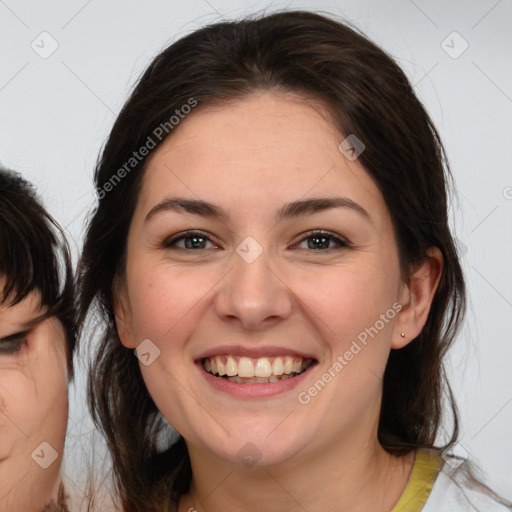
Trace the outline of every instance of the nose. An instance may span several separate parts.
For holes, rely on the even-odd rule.
[[[216,296],[215,303],[215,310],[218,317],[247,330],[262,331],[289,317],[293,307],[293,293],[281,277],[264,250],[254,261],[246,260],[237,253],[233,255],[232,269],[222,281],[222,288]]]

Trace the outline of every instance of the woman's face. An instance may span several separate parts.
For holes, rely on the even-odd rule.
[[[67,393],[68,375],[64,331],[59,321],[51,317],[31,328],[28,324],[41,314],[39,295],[34,292],[18,304],[10,307],[6,304],[0,304],[0,510],[39,510],[55,496],[59,480],[59,470],[64,444],[68,412]]]
[[[339,148],[343,139],[317,110],[293,97],[266,92],[221,107],[198,110],[189,116],[150,158],[128,236],[126,274],[117,289],[116,316],[122,343],[137,350],[144,382],[162,414],[186,440],[191,456],[216,457],[233,462],[271,464],[329,449],[336,442],[362,444],[376,434],[381,395],[381,380],[391,347],[398,348],[418,333],[409,331],[404,339],[401,306],[409,301],[409,289],[401,280],[397,248],[390,217],[381,193],[356,159],[346,158]],[[205,358],[210,369],[220,363],[232,378],[216,377],[205,371]],[[336,199],[337,207],[321,208],[306,202],[312,199]],[[200,204],[178,209],[171,200],[178,198]],[[282,380],[282,372],[301,371],[313,360],[304,373]],[[260,383],[246,383],[254,371],[262,379]],[[333,235],[313,233],[320,229]]]

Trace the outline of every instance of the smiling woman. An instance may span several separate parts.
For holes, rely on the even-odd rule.
[[[447,219],[448,168],[437,132],[402,71],[388,55],[355,30],[334,19],[309,12],[289,11],[263,17],[211,25],[182,38],[158,55],[141,78],[114,125],[96,170],[96,189],[101,189],[111,176],[174,110],[194,97],[198,105],[106,196],[102,197],[89,225],[79,270],[81,325],[93,309],[98,307],[105,331],[90,372],[90,404],[94,419],[105,435],[112,457],[116,488],[125,511],[314,511],[374,512],[463,511],[472,503],[494,511],[504,511],[501,499],[472,477],[466,462],[457,469],[445,450],[457,442],[457,414],[453,400],[449,401],[454,421],[453,434],[443,443],[438,436],[445,413],[442,403],[443,389],[451,396],[443,371],[443,357],[462,324],[465,300],[464,280]]]
[[[16,173],[0,168],[0,451],[0,509],[4,512],[36,512],[67,511],[65,495],[59,472],[63,452],[68,413],[67,384],[72,375],[72,357],[74,345],[74,313],[69,253],[62,232],[40,204],[31,186]]]

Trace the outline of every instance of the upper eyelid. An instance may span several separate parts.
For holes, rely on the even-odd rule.
[[[7,336],[2,338],[0,338],[0,343],[6,342],[4,343],[6,343],[25,339],[29,334],[32,330],[24,330],[26,331],[21,331]]]

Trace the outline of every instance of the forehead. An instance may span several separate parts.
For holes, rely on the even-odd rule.
[[[23,323],[35,316],[41,314],[41,297],[39,292],[33,291],[28,294],[22,301],[14,305],[10,305],[10,301],[8,297],[6,301],[0,303],[0,328],[8,324],[19,323]],[[0,290],[2,290],[5,282],[4,278],[0,275]]]
[[[359,202],[365,202],[375,210],[384,207],[383,198],[367,172],[357,161],[348,161],[338,147],[345,137],[336,129],[327,110],[318,103],[311,103],[290,94],[266,92],[256,94],[225,104],[198,108],[182,120],[173,133],[156,150],[148,160],[139,202],[145,210],[171,190],[217,202],[219,198],[229,201],[233,208],[260,203],[263,197],[266,203],[274,199],[279,202],[305,196],[346,193]]]
[[[209,159],[212,163],[223,162],[230,165],[226,170],[237,167],[240,174],[249,169],[265,172],[267,164],[281,163],[281,169],[293,167],[298,162],[302,162],[301,167],[311,167],[313,161],[318,168],[332,164],[333,155],[338,156],[335,151],[337,139],[341,140],[334,127],[327,119],[328,113],[318,105],[314,107],[301,99],[293,96],[266,92],[249,96],[226,104],[204,107],[192,112],[163,143],[148,162],[148,168],[153,168],[164,162],[185,165],[189,167],[204,166],[204,159]],[[278,177],[279,169],[274,169],[274,176]]]

